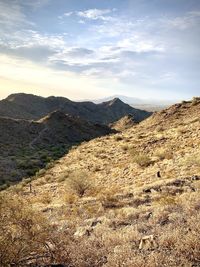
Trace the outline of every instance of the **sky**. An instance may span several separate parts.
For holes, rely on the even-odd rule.
[[[191,98],[200,95],[200,0],[195,0],[0,0],[0,100],[12,93],[24,92],[45,96],[54,95],[67,97],[74,100],[87,99],[96,99],[116,94],[146,99],[178,100]]]

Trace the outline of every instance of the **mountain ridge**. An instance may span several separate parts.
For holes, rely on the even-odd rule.
[[[20,93],[18,94],[13,94],[9,96],[5,99],[0,101],[0,116],[25,119],[32,120],[37,120],[56,110],[59,110],[65,113],[82,118],[93,123],[108,124],[120,119],[125,115],[132,114],[137,122],[139,122],[144,119],[151,115],[153,113],[142,110],[136,109],[124,103],[120,100],[116,98],[110,101],[98,104],[95,104],[91,102],[75,102],[63,97],[55,97],[51,96],[46,98],[39,96],[28,94]]]

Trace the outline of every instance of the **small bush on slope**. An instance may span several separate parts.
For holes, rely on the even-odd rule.
[[[13,198],[1,197],[0,202],[0,211],[1,215],[0,220],[0,265],[3,266],[9,266],[12,264],[15,266],[22,266],[29,258],[40,257],[41,254],[45,254],[47,251],[46,245],[48,241],[50,235],[49,234],[48,225],[44,217],[36,212],[34,212],[30,205],[18,197]]]
[[[80,197],[84,197],[82,196],[85,195],[87,191],[92,189],[94,187],[94,183],[89,177],[88,173],[84,171],[76,171],[71,174],[72,175],[68,178],[67,182],[67,186],[73,191]]]
[[[148,167],[152,162],[149,156],[146,154],[137,150],[136,148],[132,147],[131,149],[130,147],[129,153],[131,156],[132,157],[132,161],[137,164],[141,167]]]
[[[133,158],[133,162],[137,163],[140,167],[147,167],[151,164],[151,160],[148,155],[147,155],[140,153],[138,154],[136,154]]]

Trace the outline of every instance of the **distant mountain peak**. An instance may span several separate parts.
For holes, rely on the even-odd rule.
[[[13,101],[21,100],[25,99],[27,100],[29,98],[36,98],[34,99],[42,98],[41,96],[37,96],[33,94],[19,93],[13,93],[15,94],[10,94],[5,100],[12,102]]]
[[[116,97],[115,98],[109,101],[105,102],[106,103],[110,106],[115,105],[126,105],[122,100],[121,102],[120,98]]]
[[[121,99],[117,97],[115,97],[112,101],[111,99],[111,103],[121,103],[119,104],[123,103]]]

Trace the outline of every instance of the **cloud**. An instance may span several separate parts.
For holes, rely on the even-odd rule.
[[[171,27],[171,28],[179,30],[184,31],[188,29],[192,29],[194,26],[199,27],[200,19],[200,10],[196,10],[185,13],[184,15],[170,18],[171,17],[166,17],[160,20],[162,24],[166,27]]]
[[[40,45],[27,46],[17,47],[14,48],[2,45],[0,45],[0,53],[6,54],[12,56],[19,58],[22,58],[31,60],[33,62],[46,62],[50,56],[54,55],[56,52],[48,46]]]
[[[19,31],[17,30],[12,32],[12,35],[10,32],[2,31],[1,35],[0,44],[4,45],[11,48],[27,47],[38,46],[44,46],[56,49],[58,50],[64,47],[65,43],[63,39],[63,35],[57,34],[42,34],[37,31],[33,30],[21,30]]]
[[[78,23],[81,24],[85,24],[85,21],[83,20],[79,20]]]
[[[110,21],[114,18],[112,17],[107,15],[114,11],[116,11],[116,9],[112,8],[114,9],[90,9],[83,11],[73,11],[67,12],[60,16],[57,17],[60,19],[64,19],[64,17],[69,17],[73,15],[75,15],[83,19],[92,20],[97,20]],[[77,22],[81,23],[85,23],[84,20],[80,20]]]
[[[72,48],[66,52],[66,56],[67,55],[71,57],[84,57],[90,55],[94,53],[94,51],[89,49],[78,47],[76,48]]]
[[[63,14],[65,15],[63,16],[68,17],[70,16],[74,13],[72,12],[67,12]]]
[[[29,7],[34,9],[36,9],[34,10],[39,9],[47,5],[50,1],[51,0],[31,0],[27,1],[21,0],[16,0],[16,2],[20,5],[25,7]]]
[[[71,17],[69,16],[73,15],[74,12],[70,11],[72,12],[67,12],[60,16],[57,17],[61,20],[65,17]]]
[[[27,59],[33,62],[39,62],[43,64],[48,65],[51,57],[55,55],[60,53],[65,47],[65,43],[62,35],[57,35],[41,34],[39,32],[31,30],[22,30],[20,31],[15,31],[11,34],[5,31],[1,34],[2,39],[0,39],[0,54],[4,54],[12,56],[18,58],[22,58]]]
[[[98,19],[105,20],[106,20],[110,18],[109,16],[109,18],[105,16],[103,16],[112,12],[112,10],[108,9],[87,9],[89,10],[81,11],[77,12],[77,15],[83,18],[94,20],[100,20]]]
[[[6,90],[5,97],[8,93],[19,92],[20,89],[24,92],[34,93],[39,95],[43,95],[47,96],[52,95],[63,95],[70,98],[75,99],[105,96],[107,88],[96,83],[96,81],[90,78],[67,71],[57,70],[46,67],[41,66],[40,64],[32,63],[19,59],[14,59],[10,57],[0,55],[0,62],[1,60],[0,71],[1,75],[0,76],[0,97],[2,97],[2,91]],[[10,82],[6,84],[6,80]],[[92,90],[94,92],[91,94]],[[94,91],[93,89],[97,89]]]
[[[200,15],[200,10],[196,10],[188,12],[188,14],[194,17],[199,17]]]
[[[33,25],[33,23],[29,21],[23,12],[22,8],[17,1],[12,1],[10,0],[6,1],[0,0],[0,11],[1,9],[0,16],[0,22],[1,28],[6,29],[13,27],[15,28],[23,24],[24,25]]]
[[[199,55],[199,26],[200,11],[196,10],[180,14],[175,16],[170,15],[160,16],[132,16],[126,12],[126,16],[119,10],[115,13],[115,9],[91,9],[65,12],[60,18],[61,20],[57,21],[58,25],[53,25],[38,27],[29,21],[26,15],[28,4],[32,5],[35,1],[30,1],[14,0],[0,1],[0,8],[6,12],[0,14],[0,53],[8,56],[14,60],[23,60],[29,62],[37,63],[44,68],[49,68],[52,72],[65,73],[79,77],[86,77],[89,79],[94,79],[99,83],[105,81],[112,81],[115,85],[119,84],[130,87],[133,85],[139,88],[146,87],[161,86],[165,83],[169,86],[179,83],[187,77],[196,79],[199,63],[197,55]],[[45,5],[49,0],[38,1],[36,6]],[[63,27],[65,17],[69,27]],[[59,33],[55,33],[59,26]],[[194,71],[194,59],[196,63]],[[184,78],[180,77],[182,72]],[[62,32],[67,31],[67,34]],[[189,67],[191,70],[187,71]]]

